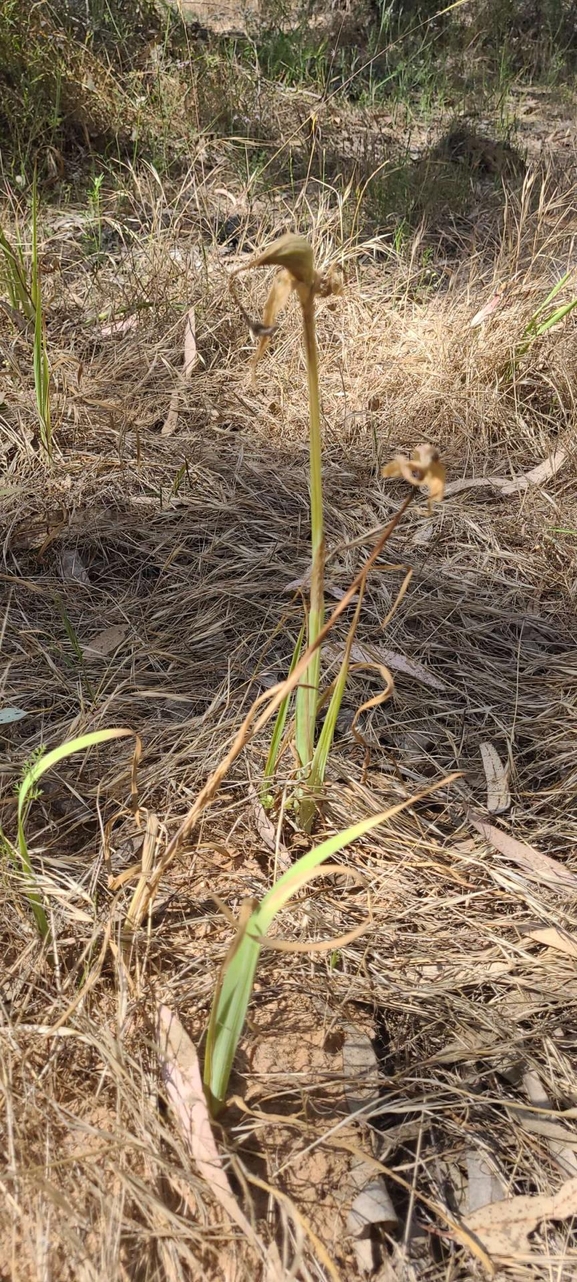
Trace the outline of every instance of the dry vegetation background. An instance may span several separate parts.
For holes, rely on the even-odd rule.
[[[128,726],[142,738],[138,822],[130,806],[130,753],[121,741],[68,761],[46,776],[28,817],[28,839],[53,924],[50,948],[40,945],[8,846],[2,858],[0,990],[0,1278],[29,1282],[226,1278],[462,1280],[486,1276],[488,1262],[466,1222],[482,1184],[486,1199],[554,1194],[577,1173],[577,662],[575,617],[577,332],[573,316],[526,344],[531,317],[576,258],[576,161],[570,4],[468,6],[441,21],[427,5],[386,10],[337,3],[238,18],[228,37],[138,6],[28,6],[0,3],[1,229],[30,256],[30,182],[37,166],[40,192],[39,241],[55,446],[51,464],[40,444],[30,329],[1,310],[2,705],[27,714],[0,725],[3,833],[16,840],[16,788],[35,753],[97,727]],[[306,379],[297,309],[291,306],[252,386],[248,374],[251,340],[228,292],[228,271],[273,236],[294,227],[311,237],[318,260],[345,268],[346,291],[318,308],[330,592],[343,593],[404,493],[400,482],[383,482],[379,467],[395,454],[432,440],[448,466],[448,497],[431,515],[417,502],[397,530],[369,584],[359,628],[357,660],[387,664],[396,679],[393,699],[362,717],[362,741],[350,729],[355,710],[381,688],[375,669],[352,673],[331,761],[320,832],[329,832],[408,796],[456,769],[463,778],[357,843],[343,858],[367,884],[326,878],[282,916],[282,938],[321,940],[347,933],[371,908],[371,931],[337,953],[264,954],[230,1093],[235,1097],[215,1131],[223,1162],[262,1250],[228,1219],[191,1157],[160,1082],[154,1023],[159,1002],[174,1010],[200,1049],[216,978],[233,933],[210,895],[214,892],[236,913],[243,896],[263,896],[282,856],[254,800],[269,740],[252,742],[164,883],[145,928],[127,942],[121,927],[134,882],[111,893],[108,879],[140,865],[145,831],[156,860],[258,693],[286,672],[303,610],[294,582],[306,575],[309,555]],[[570,1282],[577,1267],[576,1196],[567,1213],[544,1215],[490,1254],[496,1277]],[[367,1273],[346,1221],[359,1184],[358,1162],[384,1177],[396,1218],[374,1230]],[[377,1056],[369,1121],[352,1121],[345,1102],[371,1052]],[[196,362],[186,381],[181,373],[186,315],[194,317]],[[242,277],[246,311],[259,315],[267,281]],[[499,815],[488,775],[496,753],[509,778]],[[290,855],[303,853],[305,839],[286,820],[281,840]],[[390,625],[382,626],[408,566],[413,580]],[[179,416],[170,435],[162,430],[177,391]],[[479,325],[470,321],[498,293],[498,302]],[[569,279],[555,304],[572,300],[576,282]]]

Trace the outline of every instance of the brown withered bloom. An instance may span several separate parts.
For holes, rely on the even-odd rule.
[[[382,468],[381,476],[386,477],[399,477],[416,487],[427,487],[429,497],[429,510],[433,503],[443,500],[446,481],[446,469],[440,458],[438,450],[430,444],[426,443],[415,448],[410,459],[403,455],[397,455],[392,461]]]
[[[318,272],[314,266],[312,247],[307,239],[295,233],[286,233],[236,271],[231,278],[230,287],[241,312],[251,331],[260,341],[251,362],[254,370],[276,330],[278,317],[285,306],[291,293],[296,292],[303,308],[310,304],[315,296],[324,297],[342,292],[343,278],[340,268],[333,264],[325,273]],[[274,279],[264,308],[262,322],[252,320],[243,307],[236,289],[236,277],[242,272],[256,267],[276,265],[281,269]]]

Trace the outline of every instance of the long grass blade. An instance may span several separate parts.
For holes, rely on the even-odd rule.
[[[338,718],[347,683],[349,671],[351,652],[355,637],[361,609],[364,584],[359,593],[359,599],[348,635],[344,653],[339,672],[325,717],[316,748],[308,780],[308,786],[312,792],[323,785],[328,759],[334,738]]]
[[[556,283],[542,303],[537,307],[523,333],[523,342],[517,346],[517,356],[525,354],[535,339],[545,334],[557,324],[577,306],[577,297],[557,308],[543,320],[539,321],[539,319],[553,301],[563,287],[567,284],[573,273],[570,269]]]
[[[218,1110],[224,1102],[233,1061],[244,1024],[256,969],[262,945],[259,941],[266,933],[275,915],[300,886],[300,874],[319,864],[382,822],[382,815],[378,814],[370,817],[329,838],[318,847],[301,858],[278,882],[246,920],[240,922],[237,936],[224,966],[220,985],[215,996],[207,1037],[204,1079],[213,1110]]]
[[[275,884],[255,908],[250,901],[245,901],[237,935],[225,960],[214,997],[207,1036],[204,1072],[204,1083],[212,1110],[216,1113],[223,1106],[237,1046],[243,1029],[263,939],[276,915],[310,877],[311,870],[318,867],[327,859],[410,805],[453,781],[461,772],[455,772],[413,796],[377,814],[368,817],[329,838],[299,859]]]
[[[561,321],[567,315],[577,307],[577,297],[568,302],[554,311],[552,315],[538,325],[535,332],[537,336],[543,335]]]
[[[552,302],[560,291],[568,282],[572,274],[569,269],[555,284],[543,302],[536,309],[532,316],[527,329],[533,329],[537,319],[551,302]]]
[[[273,779],[281,746],[289,708],[291,696],[290,691],[279,707],[271,739],[270,747],[265,767],[261,800],[265,804],[267,793],[267,785]],[[288,675],[291,676],[300,657],[304,636],[304,624],[300,631],[294,648]]]
[[[20,311],[31,321],[34,317],[34,307],[28,286],[20,247],[14,247],[0,228],[0,250],[3,257],[5,280],[9,295],[11,304],[16,311]]]
[[[30,767],[24,777],[18,791],[18,844],[21,866],[24,877],[26,897],[34,916],[39,933],[44,940],[49,934],[48,922],[32,866],[26,839],[25,828],[26,817],[39,779],[49,770],[61,761],[75,753],[110,740],[133,735],[133,731],[126,728],[102,729],[89,733],[62,744],[37,759]]]

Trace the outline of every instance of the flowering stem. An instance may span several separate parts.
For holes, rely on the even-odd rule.
[[[309,442],[312,568],[311,573],[310,605],[308,617],[307,642],[309,646],[314,644],[322,628],[324,620],[324,534],[320,408],[317,349],[315,327],[315,288],[312,284],[308,289],[299,291],[303,317],[309,398],[310,434]],[[316,649],[297,692],[295,737],[298,756],[302,767],[309,768],[314,757],[316,713],[318,702],[320,674],[320,649]]]

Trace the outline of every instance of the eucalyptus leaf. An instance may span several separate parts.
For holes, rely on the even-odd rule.
[[[16,707],[8,706],[0,710],[0,725],[11,724],[21,720],[28,715],[26,711]]]

